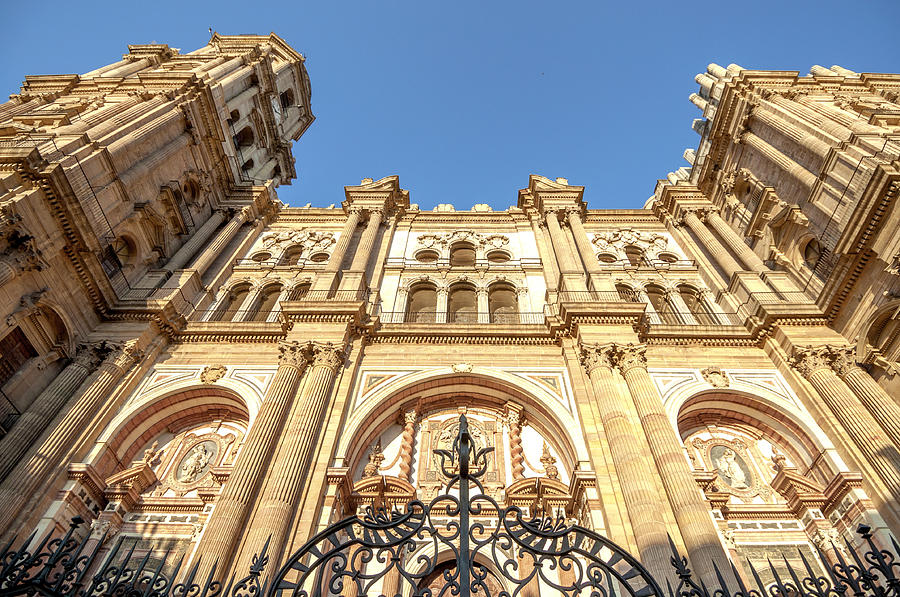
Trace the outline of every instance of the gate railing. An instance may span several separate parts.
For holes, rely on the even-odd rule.
[[[900,547],[892,540],[892,550],[878,547],[869,528],[861,525],[862,548],[832,543],[829,556],[817,550],[810,558],[798,550],[801,566],[784,559],[759,570],[748,561],[717,575],[718,588],[693,577],[687,561],[671,543],[673,572],[670,579],[654,579],[636,559],[600,534],[569,522],[562,516],[530,517],[518,506],[502,507],[485,492],[480,479],[488,470],[487,457],[494,448],[477,446],[463,415],[451,450],[435,450],[445,482],[443,493],[427,503],[414,499],[403,511],[369,507],[326,528],[289,557],[271,578],[264,573],[270,560],[283,561],[283,554],[268,554],[268,542],[254,559],[246,577],[217,582],[218,561],[204,577],[199,577],[200,558],[187,567],[184,555],[138,550],[136,538],[120,536],[106,554],[107,535],[84,533],[84,521],[76,517],[63,537],[48,536],[39,542],[34,534],[15,550],[11,541],[0,553],[0,595],[163,597],[375,597],[380,595],[412,597],[626,597],[822,597],[900,597]]]

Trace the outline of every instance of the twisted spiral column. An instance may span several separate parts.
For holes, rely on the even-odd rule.
[[[520,412],[515,409],[508,409],[506,417],[506,422],[509,428],[510,454],[513,481],[517,481],[524,478],[524,455],[521,438],[521,421]]]
[[[402,434],[399,465],[401,473],[401,478],[413,483],[411,473],[412,467],[414,440],[415,426],[417,418],[417,414],[414,410],[403,413],[403,418],[404,428]]]

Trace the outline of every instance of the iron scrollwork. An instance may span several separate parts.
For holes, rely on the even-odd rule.
[[[480,479],[487,471],[487,458],[494,448],[476,448],[464,414],[451,450],[436,450],[444,476],[448,479],[443,492],[427,504],[415,499],[402,511],[368,507],[360,516],[349,516],[320,533],[290,557],[274,578],[269,597],[319,597],[323,595],[412,595],[416,597],[470,596],[509,597],[538,594],[538,590],[566,596],[610,597],[621,594],[636,597],[663,596],[658,584],[635,558],[604,537],[582,527],[568,524],[564,516],[529,517],[517,506],[502,507],[485,492]]]

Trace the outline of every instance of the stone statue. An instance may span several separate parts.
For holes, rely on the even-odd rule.
[[[737,459],[737,454],[731,449],[726,447],[719,458],[714,463],[718,472],[729,484],[732,488],[739,489],[745,489],[749,488],[749,481],[745,472],[741,467]]]
[[[182,476],[182,482],[189,483],[193,482],[203,474],[208,466],[212,456],[207,449],[205,445],[201,443],[193,447],[186,456],[182,462],[180,469]]]

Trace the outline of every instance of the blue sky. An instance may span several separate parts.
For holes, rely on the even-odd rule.
[[[697,87],[692,78],[710,62],[760,69],[799,70],[804,75],[812,64],[839,65],[862,72],[900,72],[900,3],[888,0],[704,2],[394,2],[303,2],[287,2],[16,2],[4,7],[4,36],[0,38],[0,90],[14,94],[25,74],[80,73],[117,60],[129,43],[165,42],[186,52],[206,44],[210,27],[224,34],[276,32],[307,56],[316,121],[294,149],[300,179],[279,189],[280,198],[294,205],[340,203],[344,185],[395,174],[423,208],[451,202],[460,210],[484,202],[499,210],[516,203],[516,190],[525,186],[530,172],[587,186],[585,196],[592,208],[639,208],[652,192],[655,180],[684,164],[681,154],[699,140],[689,127],[700,112],[686,99]]]

